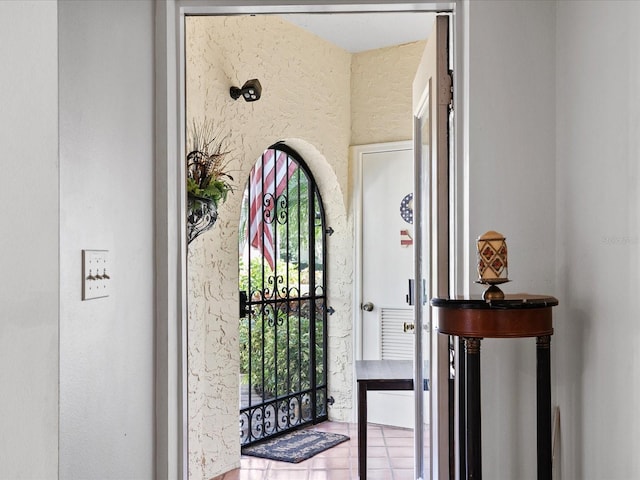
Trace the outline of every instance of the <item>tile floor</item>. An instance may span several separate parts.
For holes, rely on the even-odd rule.
[[[326,422],[309,428],[319,430],[340,433],[350,436],[349,440],[298,464],[287,463],[246,456],[241,456],[241,468],[217,477],[211,480],[358,480],[357,453],[357,424]],[[367,476],[368,480],[413,480],[413,430],[368,424],[368,461]]]

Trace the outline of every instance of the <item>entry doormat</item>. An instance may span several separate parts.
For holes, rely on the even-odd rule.
[[[242,447],[242,454],[291,463],[299,463],[341,443],[347,441],[351,438],[341,434],[309,430],[301,430],[290,433],[246,447]]]

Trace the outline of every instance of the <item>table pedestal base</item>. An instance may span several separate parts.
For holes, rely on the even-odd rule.
[[[459,336],[464,344],[464,357],[460,363],[460,433],[461,437],[460,454],[461,478],[468,480],[480,480],[482,476],[481,427],[480,348],[482,338],[513,338],[536,337],[537,457],[537,480],[552,480],[550,339],[553,332],[551,308],[559,303],[554,297],[524,295],[508,297],[503,300],[489,301],[470,299],[432,299],[431,304],[438,310],[439,334]]]

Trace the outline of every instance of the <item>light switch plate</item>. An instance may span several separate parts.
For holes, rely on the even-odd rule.
[[[109,251],[105,250],[82,250],[82,300],[88,300],[98,298],[108,297],[110,293],[111,279],[111,266],[109,260]]]

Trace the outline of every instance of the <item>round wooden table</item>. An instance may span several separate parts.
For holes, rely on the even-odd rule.
[[[538,480],[551,480],[551,393],[550,370],[550,338],[553,333],[551,308],[559,304],[555,297],[535,295],[508,295],[502,300],[487,301],[480,299],[452,299],[436,298],[431,301],[432,306],[437,308],[439,333],[461,337],[464,344],[464,357],[458,365],[458,371],[463,373],[460,387],[460,421],[462,442],[460,460],[461,470],[468,480],[480,480],[482,476],[481,453],[480,356],[480,343],[482,338],[511,338],[536,337],[537,381],[537,458]]]

